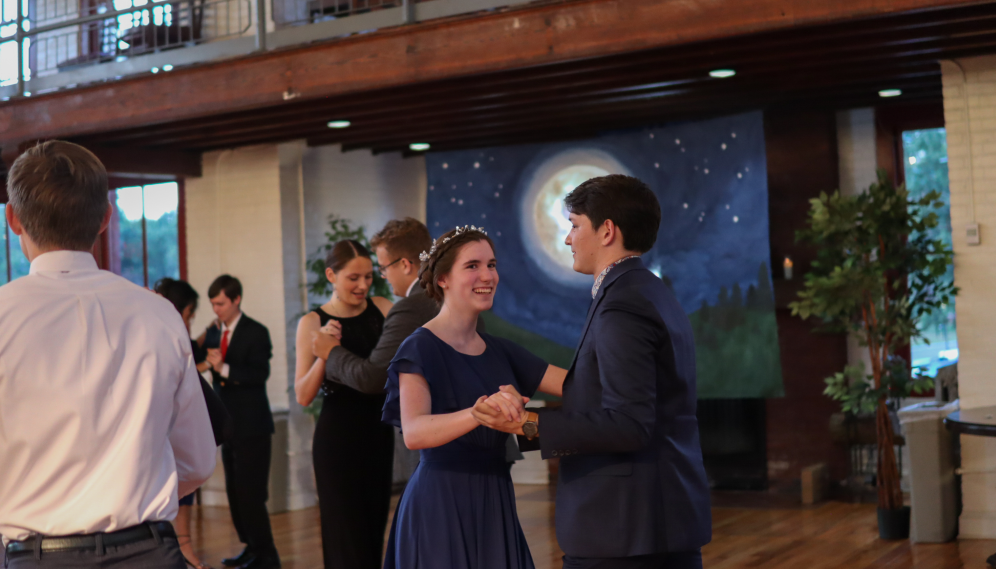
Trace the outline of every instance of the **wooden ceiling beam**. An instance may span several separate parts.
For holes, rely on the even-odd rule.
[[[940,70],[936,63],[919,62],[914,64],[869,67],[863,68],[848,66],[847,76],[818,67],[801,66],[794,70],[772,69],[763,74],[754,74],[721,82],[714,81],[694,90],[655,88],[644,85],[607,90],[600,93],[590,93],[569,88],[553,90],[541,99],[531,99],[527,101],[496,101],[501,104],[471,105],[456,101],[439,101],[427,111],[417,113],[412,109],[402,108],[375,122],[367,121],[345,130],[330,130],[315,121],[303,121],[303,126],[293,123],[273,126],[262,130],[248,129],[244,132],[222,132],[215,136],[202,137],[198,143],[208,147],[221,147],[238,144],[246,138],[265,139],[268,134],[275,139],[290,140],[307,137],[314,144],[346,143],[350,144],[399,132],[422,139],[428,138],[412,133],[458,128],[462,125],[514,120],[533,120],[550,112],[593,112],[593,106],[606,106],[653,97],[696,98],[705,96],[714,91],[720,91],[725,95],[747,93],[754,89],[786,84],[812,85],[829,87],[862,81],[900,81],[918,77],[928,77],[940,84]]]
[[[727,101],[732,101],[721,114],[716,112],[716,99],[687,100],[681,103],[664,105],[651,103],[626,108],[604,109],[597,115],[583,113],[549,117],[545,120],[521,121],[502,125],[475,124],[459,130],[454,129],[431,136],[420,138],[417,142],[430,142],[435,150],[438,144],[476,138],[500,138],[524,131],[547,130],[552,132],[579,129],[590,133],[637,127],[642,125],[657,124],[673,120],[686,120],[685,115],[723,114],[730,114],[746,110],[780,107],[790,104],[803,105],[848,107],[855,101],[861,101],[870,106],[882,101],[877,95],[865,89],[828,91],[821,89],[812,89],[807,92],[800,91],[770,95],[754,94]],[[344,151],[366,148],[405,148],[414,138],[403,136],[394,138],[360,142],[342,145]],[[904,99],[916,99],[926,95],[937,97],[940,92],[940,84],[911,84],[904,85]],[[308,141],[312,145],[318,145],[319,141]]]
[[[545,4],[389,29],[334,41],[175,70],[171,73],[147,76],[8,102],[0,107],[0,128],[5,141],[78,136],[109,130],[161,124],[240,110],[246,111],[282,105],[283,93],[292,90],[304,101],[461,76],[465,76],[732,37],[769,31],[963,5],[965,0],[851,0],[847,2],[827,2],[820,0],[731,0],[704,2],[661,2],[657,0],[580,0]]]
[[[789,48],[799,52],[800,45],[788,46],[782,36],[790,36],[815,47],[797,56],[815,57],[830,44],[832,51],[858,51],[884,57],[883,48],[951,36],[965,42],[973,33],[984,33],[995,28],[996,6],[971,6],[972,11],[952,10],[944,15],[918,13],[904,18],[917,17],[918,23],[897,27],[904,32],[882,31],[882,21],[858,22],[845,28],[844,32],[832,27],[827,31],[811,30],[808,35],[780,32],[735,41],[724,40],[706,50],[700,45],[635,53],[625,58],[613,57],[522,70],[474,79],[473,90],[496,98],[506,93],[536,88],[539,83],[546,84],[581,74],[582,81],[610,81],[617,75],[637,75],[640,69],[670,68],[677,62],[684,74],[704,75],[703,68],[722,59],[735,66],[749,65],[773,54],[782,55],[778,48]],[[119,144],[126,141],[142,145],[183,145],[186,141],[227,128],[248,132],[260,124],[273,124],[278,129],[284,120],[295,120],[301,122],[312,121],[317,124],[341,115],[362,118],[369,111],[408,105],[415,99],[441,96],[459,86],[459,82],[445,81],[435,85],[420,85],[415,91],[395,89],[281,107],[250,113],[227,114],[203,121],[183,121],[157,129],[143,128],[88,137],[103,144]],[[925,28],[931,28],[933,36],[910,38],[912,32],[923,34]],[[858,35],[853,28],[859,28],[864,38],[861,42],[844,40]],[[542,82],[535,81],[541,73]]]
[[[431,151],[438,152],[484,148],[512,145],[557,142],[588,139],[601,133],[606,129],[575,128],[553,131],[548,130],[524,129],[499,136],[472,136],[434,144]],[[867,97],[857,99],[812,101],[798,102],[802,107],[830,109],[868,107],[870,103]],[[679,115],[660,115],[660,124],[680,120],[695,120],[716,116],[715,109],[687,110]],[[401,153],[407,157],[424,153],[410,151],[406,146],[396,145],[394,146],[378,146],[371,149],[374,154],[389,153]],[[916,102],[922,100],[936,101],[940,93],[939,89],[931,92],[914,93],[908,98],[908,102]],[[646,125],[641,118],[632,124],[621,124],[619,128],[631,128]],[[753,110],[747,106],[729,108],[731,114]],[[796,107],[795,104],[786,104],[777,107],[781,109]],[[344,148],[343,151],[366,149],[367,148]]]
[[[570,84],[544,83],[514,97],[484,93],[468,94],[454,101],[426,97],[416,92],[408,100],[393,106],[388,103],[374,105],[366,111],[350,115],[355,121],[350,130],[330,131],[325,126],[326,117],[305,116],[279,122],[271,118],[255,117],[250,124],[238,128],[202,130],[179,137],[158,137],[159,144],[167,146],[181,146],[197,142],[202,148],[238,143],[241,136],[258,138],[269,131],[275,138],[287,140],[317,136],[328,132],[330,137],[341,136],[346,139],[358,132],[398,128],[402,125],[452,116],[460,112],[489,113],[505,108],[516,109],[552,101],[566,105],[571,99],[615,96],[620,93],[678,92],[682,89],[668,89],[673,85],[696,87],[700,89],[729,88],[729,83],[708,78],[689,80],[685,70],[669,70],[664,77],[659,70],[652,69],[630,77],[624,76],[606,78],[593,74],[587,85],[583,83]],[[766,68],[754,67],[748,77],[761,82],[777,80],[799,73],[821,75],[844,68],[850,78],[872,73],[883,78],[890,74],[904,76],[916,69],[937,71],[936,62],[888,62],[888,68],[884,70],[882,61],[874,60],[874,71],[868,71],[869,62],[858,60],[811,60],[804,53],[791,65],[784,67],[772,62]],[[153,130],[140,143],[148,144],[157,139]],[[862,50],[860,57],[867,58],[868,50]]]
[[[276,139],[286,140],[318,136],[325,130],[324,122],[333,115],[317,110],[310,113],[288,108],[281,113],[289,117],[284,119],[270,115],[242,117],[238,126],[224,129],[214,122],[172,137],[152,128],[130,138],[130,143],[143,145],[184,146],[196,140],[200,147],[210,147],[239,142],[239,134],[249,138],[259,138],[266,131],[271,131]],[[466,94],[462,100],[484,99],[497,105],[515,106],[535,101],[510,100],[508,96],[513,94],[523,97],[530,93],[547,93],[544,98],[562,93],[583,92],[602,86],[604,92],[651,89],[650,81],[694,84],[709,81],[706,77],[689,79],[690,68],[703,65],[700,61],[685,62],[685,67],[675,68],[665,65],[667,72],[663,77],[658,66],[634,73],[626,69],[611,75],[590,73],[577,83],[563,85],[554,81],[534,82],[517,92],[497,93],[475,88],[475,94]],[[449,110],[454,107],[416,90],[403,99],[390,96],[385,100],[367,101],[365,105],[337,105],[341,112],[355,121],[352,131],[374,127],[397,128],[400,115],[402,121],[415,121],[421,112],[438,115],[440,106]],[[793,65],[802,69],[858,66],[870,59],[889,56],[888,52],[880,45],[848,45],[836,52],[820,57],[820,52],[795,47],[792,61],[775,61],[776,55],[765,53],[740,56],[735,65],[757,76],[762,70],[754,66],[766,64],[776,73],[788,73]],[[993,37],[993,32],[979,33],[980,28],[954,30],[962,33],[954,38],[916,44],[918,53],[926,49],[933,53],[940,49],[949,49],[959,43],[965,44],[982,40],[988,43]],[[893,42],[896,50],[909,51],[911,43],[890,38],[881,38]],[[851,59],[843,57],[849,51]],[[788,67],[776,68],[776,64]]]
[[[101,160],[109,174],[125,177],[134,176],[152,176],[177,178],[184,177],[200,177],[202,173],[201,153],[189,151],[167,149],[129,148],[119,148],[90,145],[84,145],[90,150]]]
[[[940,69],[935,63],[930,69],[925,68],[889,75],[878,69],[871,73],[845,78],[838,76],[823,76],[814,81],[805,81],[801,76],[789,75],[776,82],[770,77],[718,85],[711,88],[687,92],[683,90],[657,90],[640,93],[641,96],[565,98],[551,97],[528,106],[494,110],[456,107],[439,109],[435,116],[421,116],[418,121],[399,120],[394,125],[382,124],[378,128],[360,129],[351,132],[316,129],[313,136],[305,136],[311,144],[343,143],[353,145],[365,143],[393,133],[400,133],[412,140],[431,141],[434,135],[462,127],[481,128],[491,124],[535,121],[538,117],[561,116],[569,117],[573,114],[606,110],[630,102],[667,98],[667,104],[678,104],[686,100],[704,100],[715,102],[730,98],[731,94],[749,96],[768,85],[780,90],[787,83],[795,83],[810,88],[828,88],[859,83],[868,86],[887,81],[891,84],[907,83],[914,79],[940,85]],[[304,131],[293,131],[288,134],[298,137],[306,135]],[[869,94],[877,93],[877,89],[870,89]]]

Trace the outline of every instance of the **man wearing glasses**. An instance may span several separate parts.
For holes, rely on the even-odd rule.
[[[424,290],[418,286],[419,254],[433,246],[428,228],[418,220],[410,218],[390,221],[370,240],[382,275],[391,285],[394,295],[400,298],[387,314],[380,339],[368,358],[360,357],[340,346],[341,330],[336,320],[332,320],[329,327],[334,334],[316,333],[313,343],[313,354],[326,362],[326,378],[370,395],[383,393],[387,377],[387,369],[401,343],[414,331],[436,316],[440,307],[424,294]]]
[[[326,362],[326,378],[367,394],[382,394],[387,380],[387,369],[401,344],[408,336],[438,314],[440,308],[418,284],[419,254],[432,248],[432,239],[426,225],[412,217],[390,221],[370,241],[377,259],[380,273],[391,285],[393,294],[400,298],[388,312],[380,339],[368,358],[360,357],[340,346],[341,328],[337,320],[332,320],[328,327],[333,333],[316,332],[313,342],[313,352],[316,357]],[[478,319],[478,331],[485,331],[483,321]]]

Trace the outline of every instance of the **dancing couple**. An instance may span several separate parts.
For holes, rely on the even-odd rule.
[[[595,276],[591,303],[572,366],[568,371],[548,364],[515,343],[477,331],[478,314],[491,308],[500,278],[492,241],[482,229],[463,226],[444,234],[421,257],[418,280],[426,295],[442,305],[437,315],[405,339],[389,366],[383,421],[400,427],[407,447],[420,450],[421,460],[398,505],[388,543],[384,569],[529,569],[534,567],[518,518],[505,450],[510,433],[539,446],[543,458],[560,457],[556,504],[557,535],[566,569],[701,568],[700,548],[711,539],[710,498],[701,456],[696,415],[695,354],[691,325],[673,294],[639,259],[656,241],[661,216],[658,201],[646,184],[627,176],[613,175],[587,180],[566,197],[572,228],[566,240],[574,256],[574,271]],[[528,412],[523,404],[538,391],[563,397],[563,407]]]

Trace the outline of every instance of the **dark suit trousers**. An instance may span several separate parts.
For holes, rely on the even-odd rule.
[[[248,546],[258,555],[276,554],[266,502],[268,498],[268,482],[271,459],[272,435],[247,437],[235,437],[222,445],[222,460],[225,474],[226,488],[232,519],[240,541]]]
[[[563,569],[702,569],[702,560],[700,551],[680,552],[621,558],[575,558],[564,555]]]

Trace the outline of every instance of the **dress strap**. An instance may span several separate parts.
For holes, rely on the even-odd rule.
[[[320,307],[313,310],[314,313],[318,314],[320,321],[320,326],[325,326],[329,321],[334,318],[326,312]]]

